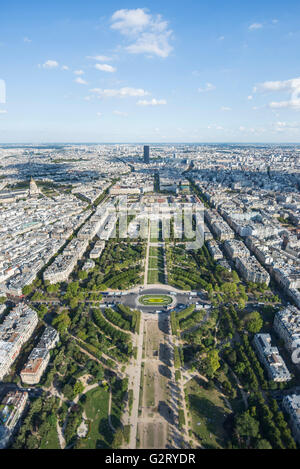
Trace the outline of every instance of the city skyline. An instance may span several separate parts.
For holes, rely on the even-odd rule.
[[[156,1],[146,4],[131,1],[125,6],[116,0],[105,6],[95,1],[74,5],[65,0],[47,5],[32,1],[25,4],[17,0],[3,9],[3,26],[0,38],[0,53],[3,65],[0,75],[3,90],[0,94],[0,143],[62,142],[83,143],[170,143],[298,143],[300,134],[299,101],[300,80],[299,76],[297,39],[300,33],[297,21],[300,7],[296,1],[281,2],[255,1],[251,5],[242,5],[232,0],[224,6],[216,1],[209,4],[187,1],[184,6],[167,0],[162,6]]]
[[[300,310],[300,210],[299,145],[150,145],[119,145],[45,145],[0,145],[0,448],[23,449],[101,449],[103,458],[109,462],[108,451],[132,450],[131,460],[138,460],[140,451],[152,449],[150,461],[155,462],[158,450],[166,449],[175,461],[173,449],[189,451],[184,457],[197,458],[201,449],[299,449]]]

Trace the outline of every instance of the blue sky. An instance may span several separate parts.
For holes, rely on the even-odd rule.
[[[142,2],[130,1],[126,2],[93,0],[13,1],[1,8],[0,52],[0,142],[300,142],[300,1],[254,0],[246,2],[234,1],[171,0]]]

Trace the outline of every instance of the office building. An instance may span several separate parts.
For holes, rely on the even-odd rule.
[[[149,164],[150,162],[150,147],[148,146],[144,146],[144,163]]]

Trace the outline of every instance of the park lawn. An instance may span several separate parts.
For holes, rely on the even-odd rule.
[[[162,269],[149,269],[148,272],[148,279],[147,283],[150,284],[155,284],[160,283],[164,284],[165,282],[164,270]]]
[[[154,246],[150,246],[149,251],[149,256],[152,257],[157,257],[158,253],[158,247]]]
[[[80,440],[78,447],[80,449],[85,449],[106,448],[110,447],[113,439],[113,433],[108,423],[109,392],[100,386],[86,393],[86,400],[84,406],[86,416],[90,423],[89,432],[86,438]]]
[[[155,382],[154,378],[153,373],[150,369],[150,368],[146,363],[144,381],[145,402],[146,407],[154,407],[155,403],[154,395],[155,391]]]
[[[58,436],[56,426],[52,425],[49,431],[42,440],[41,442],[40,449],[60,449],[59,439]]]
[[[148,270],[148,284],[154,284],[159,283],[159,275],[158,270],[154,269],[150,270]]]
[[[149,257],[148,264],[149,269],[157,269],[158,267],[158,258],[156,257]]]
[[[190,426],[195,435],[200,441],[202,446],[207,449],[219,449],[226,448],[226,433],[223,426],[226,416],[232,412],[225,403],[220,393],[215,389],[211,390],[207,390],[202,387],[199,382],[193,379],[187,385],[187,389],[189,398],[190,420]]]

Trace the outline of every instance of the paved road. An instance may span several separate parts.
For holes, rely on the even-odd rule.
[[[146,295],[150,294],[155,295],[163,295],[170,294],[171,297],[174,298],[175,302],[171,309],[173,309],[181,306],[187,306],[194,303],[206,304],[210,304],[205,298],[205,294],[200,294],[197,296],[190,296],[190,293],[182,292],[176,293],[176,296],[171,294],[174,290],[170,287],[166,288],[162,288],[158,285],[159,286],[152,286],[145,288],[141,288],[138,290],[133,292],[129,292],[125,295],[116,295],[109,293],[103,297],[103,301],[104,305],[121,303],[133,309],[138,309],[145,313],[155,313],[159,311],[166,311],[170,310],[170,307],[153,306],[143,306],[138,303],[138,297],[141,295]]]
[[[141,320],[139,333],[134,344],[137,348],[137,358],[132,357],[131,362],[127,369],[127,372],[129,380],[129,389],[133,389],[133,403],[131,412],[131,416],[129,418],[129,423],[131,427],[130,436],[129,449],[136,449],[137,437],[138,414],[139,406],[140,387],[141,381],[141,368],[143,351],[144,329],[144,319],[142,316]]]

